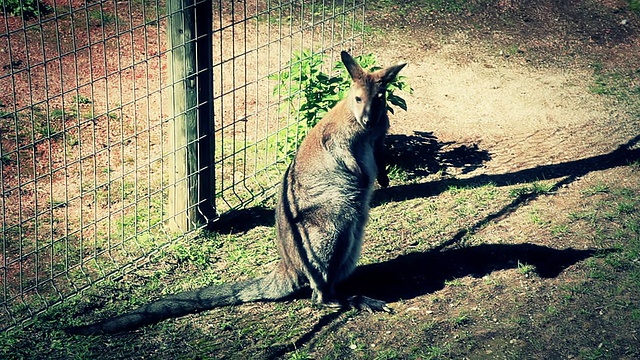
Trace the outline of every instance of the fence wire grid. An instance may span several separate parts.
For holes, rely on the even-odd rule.
[[[175,215],[167,205],[172,185],[169,160],[178,152],[169,140],[173,131],[172,82],[168,74],[167,17],[165,0],[100,1],[70,0],[42,0],[33,12],[15,12],[8,1],[0,0],[0,213],[2,229],[0,244],[0,332],[12,328],[104,279],[111,278],[142,262],[159,249],[190,234],[168,230],[167,225]],[[273,91],[277,74],[290,68],[295,53],[326,54],[328,72],[340,50],[358,48],[364,24],[364,0],[254,0],[238,1],[212,0],[212,14],[196,14],[195,3],[184,8],[198,21],[198,15],[212,18],[213,89],[211,103],[197,105],[213,107],[213,149],[214,167],[214,203],[218,214],[255,205],[274,193],[287,159],[278,149],[283,130],[295,125],[299,118],[282,107],[284,95]],[[20,0],[25,6],[36,1]]]

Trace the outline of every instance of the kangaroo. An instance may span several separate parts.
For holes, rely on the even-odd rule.
[[[82,335],[123,332],[167,319],[218,307],[257,301],[273,301],[289,297],[305,287],[311,287],[313,302],[324,306],[345,307],[369,311],[390,311],[385,302],[363,296],[344,297],[336,293],[334,287],[353,272],[359,259],[365,226],[368,219],[369,205],[376,178],[381,187],[388,187],[389,180],[385,169],[384,152],[384,140],[389,127],[386,104],[386,87],[406,64],[400,64],[370,73],[363,70],[347,52],[343,51],[340,56],[352,80],[352,86],[347,96],[325,115],[304,139],[283,177],[275,213],[279,255],[281,259],[272,272],[264,277],[243,282],[211,286],[165,297],[125,314],[90,325],[67,328],[67,332]]]

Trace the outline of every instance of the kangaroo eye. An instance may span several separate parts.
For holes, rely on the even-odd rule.
[[[362,98],[358,96],[357,97],[356,95],[355,100],[357,103],[361,103],[362,102]]]
[[[378,94],[377,92],[377,97],[380,98],[382,98],[384,95],[384,93],[380,92]]]

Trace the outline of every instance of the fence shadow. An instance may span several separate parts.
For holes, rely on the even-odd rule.
[[[545,165],[503,174],[484,174],[464,179],[446,179],[414,184],[401,185],[376,190],[371,206],[374,207],[382,203],[407,200],[438,195],[452,185],[468,187],[477,187],[489,184],[497,186],[505,186],[536,181],[542,179],[566,177],[556,184],[556,188],[570,183],[591,172],[627,165],[640,160],[640,149],[634,148],[640,140],[640,134],[609,153],[561,163]],[[488,151],[479,149],[476,145],[462,145],[450,148],[453,142],[439,142],[433,133],[417,132],[412,135],[389,135],[389,162],[406,171],[410,177],[420,177],[452,167],[460,169],[463,173],[471,171],[491,159]],[[246,231],[256,226],[272,226],[274,222],[274,209],[259,206],[229,212],[224,214],[211,226],[212,230],[224,233],[238,233]],[[518,197],[510,207],[512,208],[527,200]]]
[[[555,164],[544,165],[503,174],[484,174],[464,179],[447,179],[415,184],[402,185],[379,190],[375,193],[372,206],[382,203],[393,201],[402,201],[411,199],[438,195],[452,185],[467,187],[477,187],[489,184],[497,186],[505,186],[536,181],[539,180],[566,177],[555,186],[558,187],[568,184],[591,172],[604,170],[620,166],[624,166],[640,160],[640,148],[634,148],[640,140],[639,134],[612,152],[581,159]]]

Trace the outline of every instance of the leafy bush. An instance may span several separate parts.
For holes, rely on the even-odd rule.
[[[31,17],[37,17],[45,10],[45,6],[40,4],[39,0],[0,0],[0,11],[1,11],[13,16],[22,16],[26,18]]]
[[[287,70],[274,74],[269,79],[279,80],[273,91],[274,95],[284,96],[284,104],[297,120],[293,125],[281,130],[278,134],[278,138],[284,138],[284,141],[277,141],[279,155],[287,159],[291,159],[307,132],[332,108],[345,96],[351,85],[351,78],[342,62],[338,62],[333,70],[336,75],[330,75],[323,72],[322,68],[325,60],[323,55],[306,50],[299,52],[295,52],[293,58],[289,61]],[[407,110],[406,100],[395,94],[396,89],[411,93],[412,89],[405,81],[405,76],[398,76],[387,88],[387,108],[392,114],[395,110],[391,105]],[[370,54],[354,57],[362,68],[369,71],[381,69],[376,63],[375,55]]]
[[[637,14],[640,15],[640,0],[628,0],[628,2],[630,10],[631,10]]]

